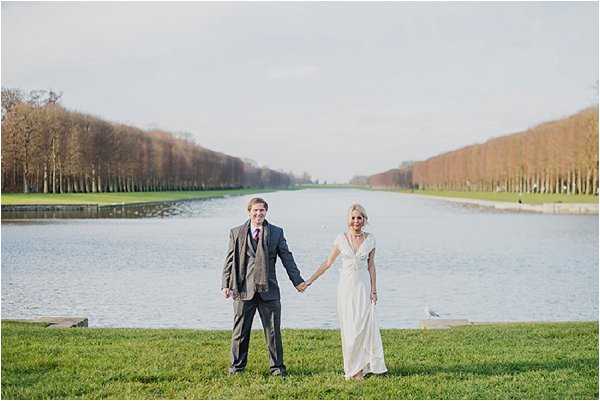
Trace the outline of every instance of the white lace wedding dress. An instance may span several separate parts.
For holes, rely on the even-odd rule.
[[[375,308],[370,299],[371,288],[368,267],[368,255],[375,247],[375,237],[369,233],[355,254],[345,234],[339,234],[335,241],[335,246],[339,249],[342,262],[337,297],[337,310],[341,333],[345,377],[350,378],[362,370],[364,374],[370,373],[379,374],[386,372],[382,343],[375,312]]]

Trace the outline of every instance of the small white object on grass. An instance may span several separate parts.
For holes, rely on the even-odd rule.
[[[425,311],[426,316],[430,319],[431,317],[435,317],[439,318],[440,316],[437,312],[433,311],[429,306],[426,306]]]

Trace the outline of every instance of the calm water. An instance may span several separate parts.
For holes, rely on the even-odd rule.
[[[354,190],[311,190],[264,194],[270,205],[268,220],[284,228],[288,242],[306,279],[330,253],[334,237],[345,229],[345,212],[351,202],[359,201],[367,208],[371,223],[366,229],[377,238],[378,314],[381,326],[386,328],[417,327],[426,304],[447,318],[466,318],[473,321],[598,320],[598,216],[568,216],[497,212],[403,194]],[[66,315],[88,316],[91,327],[173,327],[230,329],[232,317],[231,301],[220,296],[220,279],[229,228],[245,221],[245,205],[250,196],[221,199],[182,203],[161,217],[133,219],[81,219],[10,222],[2,222],[2,318],[27,318],[39,316]],[[336,328],[335,295],[340,261],[304,294],[297,294],[278,261],[278,277],[282,291],[283,325],[290,328]],[[257,316],[255,326],[261,327]]]

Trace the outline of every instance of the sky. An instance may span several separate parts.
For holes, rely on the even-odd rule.
[[[1,87],[32,89],[52,89],[63,92],[62,104],[67,108],[145,129],[158,128],[173,132],[188,132],[204,147],[254,161],[274,169],[310,174],[313,179],[344,183],[355,175],[370,175],[397,167],[402,161],[426,159],[441,153],[526,129],[543,122],[563,118],[596,103],[599,62],[598,2],[479,3],[371,2],[285,2],[281,3],[229,2],[134,3],[105,2],[35,3],[2,1],[1,6]]]

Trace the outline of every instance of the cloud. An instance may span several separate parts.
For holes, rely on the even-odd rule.
[[[312,65],[298,65],[300,66],[282,67],[275,67],[268,70],[267,74],[268,78],[273,80],[290,79],[302,79],[310,77],[316,75],[319,71],[319,67]]]

